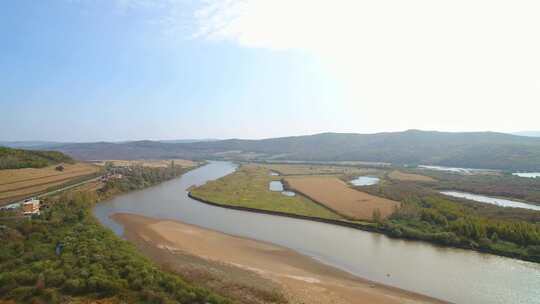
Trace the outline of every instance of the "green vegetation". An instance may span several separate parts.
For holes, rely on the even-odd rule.
[[[394,237],[424,240],[444,245],[478,250],[532,261],[540,262],[540,217],[540,213],[528,210],[517,210],[513,208],[503,208],[486,204],[467,202],[460,202],[448,198],[418,184],[403,182],[386,182],[380,185],[367,187],[363,189],[373,194],[404,202],[403,206],[391,216],[379,224],[379,228],[384,232]]]
[[[252,208],[315,217],[329,219],[340,219],[340,216],[304,197],[299,195],[292,197],[283,195],[279,192],[274,192],[269,190],[269,182],[273,179],[269,174],[269,170],[258,166],[244,165],[234,173],[191,190],[191,194],[195,197],[219,204]]]
[[[50,206],[41,215],[29,220],[3,220],[0,216],[0,237],[3,243],[0,249],[0,299],[29,303],[71,303],[78,300],[107,299],[107,303],[227,303],[230,302],[205,290],[189,285],[178,276],[161,270],[154,264],[137,252],[134,246],[116,236],[109,230],[101,226],[91,214],[91,208],[94,203],[115,193],[142,188],[179,175],[186,170],[178,167],[160,168],[151,168],[134,167],[124,169],[124,179],[112,180],[101,190],[89,192],[70,192],[58,197],[48,199],[45,203]]]
[[[441,195],[435,187],[439,187],[440,183],[429,183],[413,181],[393,180],[385,178],[380,184],[361,188],[361,190],[380,197],[402,202],[402,207],[398,209],[388,218],[382,219],[380,212],[373,212],[373,223],[359,222],[347,222],[358,225],[360,229],[376,230],[393,237],[422,240],[446,246],[472,249],[531,261],[540,262],[540,212],[516,208],[502,208],[492,205],[451,198]],[[342,219],[308,199],[298,195],[292,198],[268,190],[268,184],[271,179],[268,169],[251,165],[243,165],[237,172],[192,190],[194,196],[205,200],[221,204],[282,212],[323,218]],[[489,182],[500,177],[492,176],[465,176],[459,175],[454,182],[458,184],[460,176],[470,180],[478,179],[478,188],[489,186]],[[435,177],[445,184],[451,181],[438,173]]]
[[[4,147],[0,147],[0,169],[9,169],[32,168],[40,168],[61,163],[74,163],[73,159],[60,152],[52,151],[34,151],[18,149],[13,149]]]
[[[438,189],[453,190],[495,196],[507,197],[530,202],[535,202],[540,203],[540,178],[525,178],[514,176],[510,174],[479,174],[471,175],[455,174],[444,172],[440,172],[429,170],[418,170],[416,171],[435,178],[440,182],[436,185]]]

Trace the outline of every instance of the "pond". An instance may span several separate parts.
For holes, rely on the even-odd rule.
[[[280,181],[271,181],[269,184],[269,189],[270,191],[279,192],[284,195],[287,196],[292,197],[296,195],[296,193],[292,191],[285,191],[284,188],[283,183]]]
[[[380,179],[376,177],[368,176],[360,176],[355,179],[354,179],[349,182],[355,186],[365,186],[374,185],[378,183],[379,183]]]
[[[281,181],[270,181],[269,186],[269,190],[271,191],[280,192],[284,191],[284,187]]]
[[[491,204],[503,207],[507,207],[520,208],[540,211],[540,206],[517,201],[507,200],[509,199],[498,198],[475,194],[462,192],[452,191],[441,191],[440,193],[450,196],[458,198],[462,198],[479,202]]]

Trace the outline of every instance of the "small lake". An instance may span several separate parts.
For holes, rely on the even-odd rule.
[[[540,176],[540,172],[516,172],[518,173],[513,173],[512,175],[520,177],[529,178],[539,178]]]
[[[95,205],[93,212],[99,221],[119,235],[123,235],[123,227],[108,216],[120,212],[132,213],[156,218],[176,220],[229,234],[272,243],[286,247],[349,272],[360,277],[456,303],[493,304],[515,304],[540,303],[540,264],[533,263],[466,250],[436,246],[423,242],[393,239],[384,235],[318,222],[222,208],[201,203],[188,197],[188,187],[200,185],[234,172],[237,166],[229,162],[210,162],[209,164],[191,171],[178,178],[144,190],[131,192]]]
[[[374,185],[379,183],[380,179],[376,177],[366,176],[360,176],[355,179],[354,179],[349,182],[355,186],[367,186]]]
[[[281,181],[271,181],[269,184],[269,190],[271,191],[280,192],[284,191],[284,187]]]
[[[274,171],[272,171],[268,174],[271,176],[279,176],[280,174]]]
[[[507,207],[520,208],[540,211],[540,206],[536,205],[529,204],[522,202],[499,198],[491,197],[475,194],[462,192],[452,191],[441,191],[440,193],[450,196],[458,198],[462,198],[479,202],[491,204],[503,207]]]
[[[292,197],[296,195],[295,192],[291,191],[285,191],[284,188],[283,183],[280,181],[271,181],[269,184],[269,189],[270,191],[279,192],[284,195],[287,196]]]

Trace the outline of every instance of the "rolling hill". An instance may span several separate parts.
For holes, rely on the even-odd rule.
[[[252,158],[260,160],[335,161],[353,161],[386,162],[396,164],[417,164],[450,166],[476,168],[532,171],[540,170],[540,139],[493,132],[469,132],[461,133],[409,130],[408,131],[370,134],[326,133],[304,136],[286,137],[257,140],[234,139],[191,143],[166,143],[150,141],[142,141],[122,143],[89,143],[69,144],[51,147],[75,158],[87,160],[97,159],[178,158],[223,158],[225,154],[230,158],[242,159],[249,152]]]
[[[72,158],[58,151],[44,151],[15,149],[4,147],[0,147],[0,169],[10,169],[33,168],[41,168],[60,163],[72,163],[74,162]]]

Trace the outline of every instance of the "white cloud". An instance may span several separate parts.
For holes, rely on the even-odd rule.
[[[428,115],[440,114],[440,118],[432,119],[429,125],[442,129],[457,128],[479,129],[479,120],[485,128],[512,129],[516,121],[507,117],[519,115],[520,119],[536,119],[535,110],[540,112],[540,93],[535,84],[540,75],[540,5],[539,1],[469,0],[439,1],[429,0],[392,0],[372,1],[350,0],[321,1],[315,0],[215,0],[204,2],[194,14],[198,29],[195,36],[213,41],[231,41],[245,47],[279,50],[298,50],[314,54],[323,59],[329,72],[346,87],[348,99],[343,105],[353,110],[378,112],[387,110],[389,119],[395,119],[404,126],[408,123],[407,119],[419,119],[417,112],[424,112]]]

